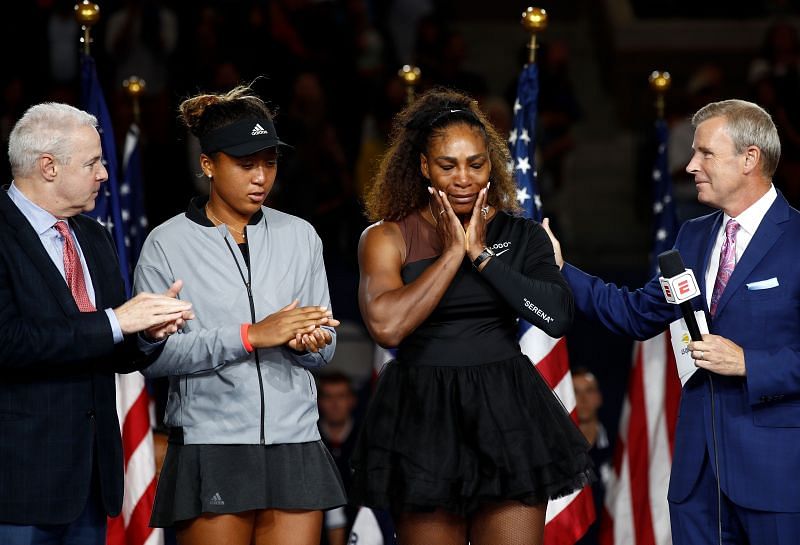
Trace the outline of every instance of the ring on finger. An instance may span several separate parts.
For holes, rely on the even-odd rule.
[[[702,360],[703,358],[704,360],[704,353],[703,351],[699,351],[699,355],[698,359]]]
[[[481,213],[484,218],[487,217],[489,211],[489,207],[488,205],[481,208]]]

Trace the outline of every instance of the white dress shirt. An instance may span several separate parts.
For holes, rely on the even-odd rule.
[[[8,191],[8,195],[36,232],[45,250],[59,271],[66,282],[63,258],[63,238],[53,226],[60,220],[27,198],[13,182]],[[95,307],[95,292],[87,263],[78,240],[70,225],[70,230],[80,259],[88,295],[91,302]],[[124,337],[118,321],[112,309],[108,307],[105,311],[112,329],[115,344],[121,342]]]
[[[719,266],[721,248],[725,238],[725,227],[730,219],[735,219],[740,226],[736,235],[735,252],[736,264],[740,260],[765,215],[777,197],[777,192],[773,184],[769,190],[758,200],[735,218],[731,218],[728,214],[723,214],[723,220],[710,255],[708,267],[705,274],[706,297],[709,308]]]

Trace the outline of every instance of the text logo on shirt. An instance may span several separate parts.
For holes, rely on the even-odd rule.
[[[501,242],[493,244],[490,248],[491,250],[495,251],[495,256],[498,256],[510,250],[511,242],[507,241],[505,242]]]
[[[524,304],[525,307],[548,323],[554,322],[554,318],[548,315],[527,299],[527,298],[523,298]]]

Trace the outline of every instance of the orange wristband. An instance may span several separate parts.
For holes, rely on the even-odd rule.
[[[248,331],[252,324],[248,323],[242,323],[240,330],[241,339],[244,347],[248,352],[253,352],[254,348],[251,344],[248,339]]]

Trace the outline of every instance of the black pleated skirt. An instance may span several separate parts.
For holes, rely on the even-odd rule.
[[[150,525],[154,527],[169,527],[178,521],[196,518],[204,513],[219,514],[238,513],[252,510],[271,509],[324,510],[344,505],[346,500],[341,479],[332,456],[321,441],[304,443],[265,445],[187,445],[170,443],[159,480]]]
[[[351,499],[357,503],[398,512],[430,511],[439,508],[468,517],[486,504],[510,500],[536,505],[567,494],[584,486],[595,478],[589,453],[589,446],[561,403],[526,356],[520,354],[510,359],[471,366],[408,365],[397,361],[390,362],[380,377],[356,446],[352,461],[354,472]]]

